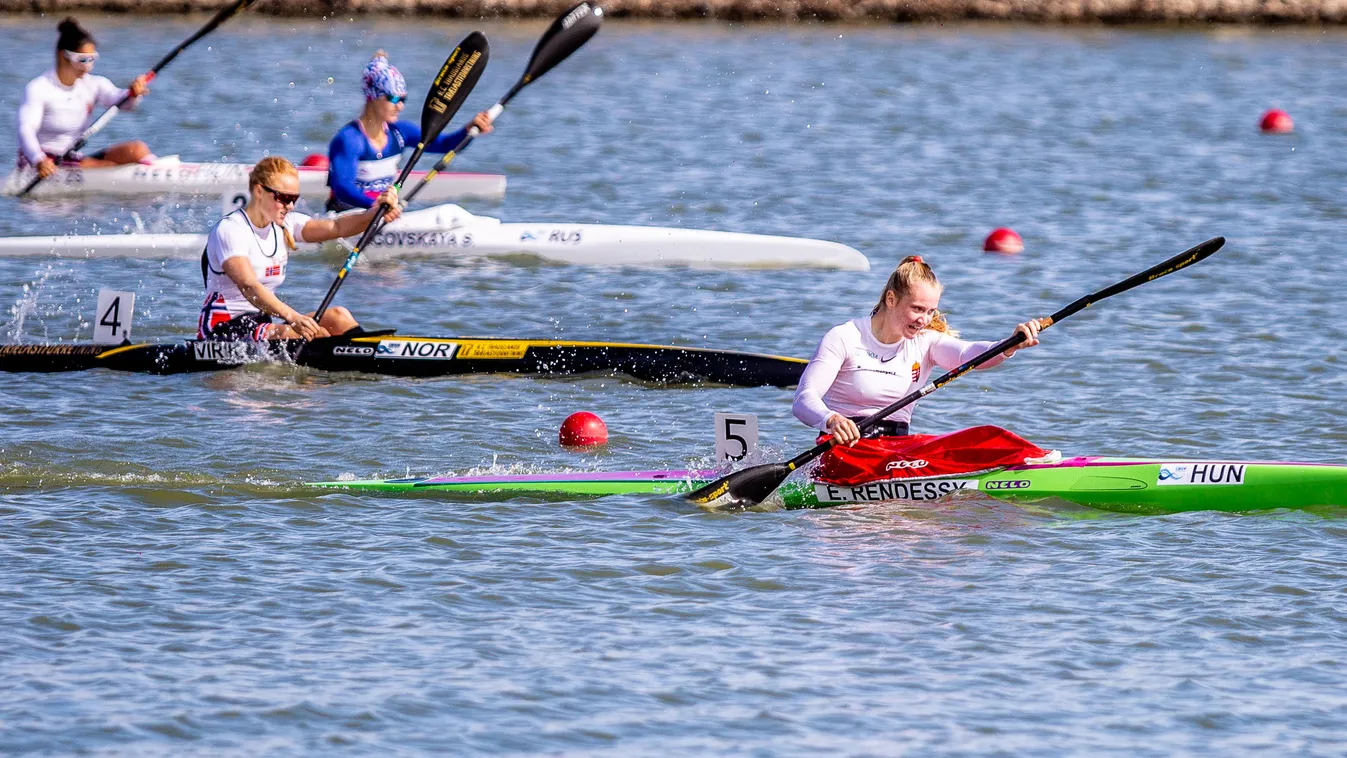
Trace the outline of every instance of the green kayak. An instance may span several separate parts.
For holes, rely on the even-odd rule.
[[[787,482],[777,493],[786,508],[807,508],[889,501],[937,501],[957,496],[985,496],[1007,501],[1026,502],[1055,499],[1102,509],[1131,512],[1236,511],[1328,505],[1347,506],[1347,466],[1326,464],[1207,461],[1169,461],[1098,457],[1077,457],[1046,463],[1018,465],[975,474],[925,478],[895,478],[848,486],[809,481]],[[649,471],[641,472],[575,472],[517,475],[413,478],[317,482],[313,486],[365,491],[450,493],[476,499],[507,499],[524,496],[567,499],[624,494],[672,494],[688,492],[717,478],[721,473],[710,471]]]

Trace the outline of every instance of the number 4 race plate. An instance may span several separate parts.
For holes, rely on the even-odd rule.
[[[115,291],[103,289],[99,293],[94,326],[93,342],[97,344],[119,344],[130,338],[130,328],[134,309],[135,293]]]

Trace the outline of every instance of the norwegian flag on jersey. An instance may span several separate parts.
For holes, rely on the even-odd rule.
[[[264,275],[266,277],[272,277],[281,275],[284,269],[284,265],[273,265],[266,267]]]
[[[1051,453],[1012,433],[996,426],[979,426],[942,435],[915,435],[861,439],[852,446],[835,446],[823,456],[815,475],[818,480],[833,484],[851,486],[888,479],[969,474],[1025,463],[1027,459],[1044,457]]]
[[[201,308],[198,324],[198,339],[207,339],[210,333],[217,325],[227,322],[232,318],[228,310],[225,298],[221,293],[213,292],[206,299]]]

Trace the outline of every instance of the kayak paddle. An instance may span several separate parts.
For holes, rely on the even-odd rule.
[[[753,466],[732,473],[689,493],[686,497],[695,503],[714,507],[727,504],[756,505],[773,493],[792,472],[826,452],[836,444],[834,437],[829,439],[785,462]],[[1125,280],[1080,298],[1048,317],[1039,319],[1040,329],[1045,329],[1094,303],[1195,264],[1216,253],[1225,243],[1225,237],[1215,237]],[[956,368],[860,421],[857,425],[862,434],[884,418],[922,398],[1024,341],[1024,334],[1017,332]]]
[[[421,138],[413,153],[404,165],[394,185],[400,189],[428,145],[435,140],[456,114],[484,71],[489,55],[489,47],[486,37],[480,32],[474,31],[464,38],[445,61],[428,94],[421,115]],[[364,248],[380,229],[382,217],[389,207],[386,203],[380,203],[378,210],[352,250],[314,315],[315,322],[319,322]]]
[[[493,121],[523,88],[546,73],[577,50],[596,34],[602,22],[603,12],[601,7],[587,0],[570,8],[552,23],[536,44],[524,73],[504,97],[487,111]],[[474,126],[469,128],[467,134],[452,150],[445,154],[406,196],[405,201],[410,202],[422,188],[446,168],[449,164],[481,132]]]
[[[232,4],[222,9],[198,31],[175,48],[158,62],[146,75],[147,82],[154,80],[159,72],[188,47],[217,28],[234,15],[244,10],[256,0],[236,0]],[[120,109],[131,97],[130,92],[118,102],[108,109],[81,134],[75,143],[65,154],[63,158],[79,151],[91,137],[107,125]],[[40,183],[44,180],[40,176],[34,178],[16,197],[24,197]]]

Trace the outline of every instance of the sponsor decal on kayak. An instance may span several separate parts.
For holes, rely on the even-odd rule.
[[[984,482],[982,486],[983,490],[1001,490],[1022,489],[1029,488],[1032,483],[1028,480],[995,480]]]
[[[921,459],[913,460],[894,460],[887,463],[885,469],[886,471],[923,468],[929,465],[927,460]]]
[[[482,359],[511,360],[523,358],[528,348],[528,343],[521,341],[510,341],[506,342],[494,341],[485,341],[481,342],[463,342],[456,356],[460,359]]]
[[[458,349],[459,345],[453,342],[424,341],[420,340],[381,340],[375,350],[375,358],[404,359],[434,359],[449,360],[454,358]]]
[[[818,483],[814,485],[817,499],[821,502],[875,502],[895,500],[927,501],[939,499],[959,490],[978,490],[978,479],[957,480],[944,479],[940,480],[906,481],[884,481],[852,486]]]
[[[1156,483],[1161,486],[1184,485],[1243,485],[1246,464],[1210,462],[1161,463]]]
[[[242,342],[205,340],[193,342],[194,357],[198,361],[215,362],[224,365],[237,365],[247,362],[249,355],[248,345]]]
[[[10,357],[17,356],[96,356],[111,349],[111,346],[89,345],[54,345],[50,344],[28,345],[21,344],[0,346],[0,356]]]
[[[357,356],[366,357],[373,356],[376,352],[374,347],[364,346],[342,345],[333,348],[332,354],[336,356]]]
[[[49,186],[78,187],[83,186],[85,179],[82,169],[74,167],[68,167],[60,170],[44,181]],[[23,177],[24,184],[31,179],[34,174],[30,171],[25,172],[17,169],[10,177],[11,185],[16,181],[16,177]],[[11,194],[17,192],[18,188],[14,187],[6,191]]]
[[[471,233],[462,233],[447,231],[426,231],[424,232],[383,232],[375,235],[373,239],[373,246],[380,247],[440,248],[447,247],[472,247],[474,243]]]
[[[247,179],[251,170],[251,166],[243,164],[211,163],[163,163],[165,164],[138,165],[132,174],[133,181],[151,183],[168,182],[166,183],[199,184],[232,182]]]

